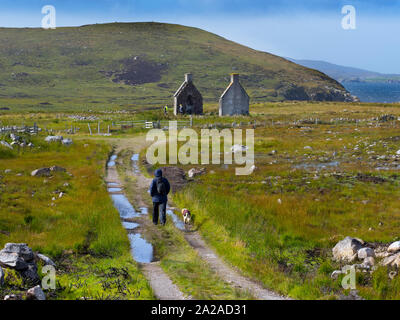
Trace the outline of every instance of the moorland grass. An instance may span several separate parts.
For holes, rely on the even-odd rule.
[[[61,264],[57,274],[59,285],[57,291],[49,294],[50,298],[74,299],[83,297],[88,298],[134,298],[149,299],[153,298],[149,285],[129,256],[129,241],[119,219],[119,215],[112,203],[103,180],[105,163],[111,148],[107,143],[86,141],[75,142],[72,146],[64,146],[58,143],[45,144],[43,135],[36,137],[27,137],[35,146],[31,148],[9,150],[0,153],[0,247],[7,242],[19,242],[26,243],[35,250],[50,256]],[[127,291],[119,292],[99,288],[97,281],[99,276],[86,270],[108,265],[109,268],[126,266],[131,278],[126,278],[124,284],[129,288],[141,288],[141,295],[137,297]],[[32,177],[31,172],[36,169],[55,165],[66,168],[67,173],[61,172],[53,173],[51,177]],[[84,293],[77,284],[78,279],[87,282]],[[69,264],[62,264],[67,255]],[[5,174],[6,169],[12,170]],[[61,191],[64,195],[59,198]],[[83,254],[87,259],[81,258]]]

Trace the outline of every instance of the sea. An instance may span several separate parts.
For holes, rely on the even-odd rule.
[[[342,85],[353,95],[357,96],[361,102],[372,102],[387,103],[400,102],[400,82],[391,83],[381,82],[343,82]]]

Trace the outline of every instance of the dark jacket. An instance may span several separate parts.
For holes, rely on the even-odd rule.
[[[164,203],[168,201],[168,197],[166,196],[169,194],[170,190],[170,185],[167,179],[163,177],[162,178],[162,173],[161,169],[157,169],[155,173],[155,179],[153,179],[152,183],[151,183],[149,191],[153,202]],[[157,190],[157,180],[161,178],[164,182],[166,186],[167,195],[163,195],[159,194]]]

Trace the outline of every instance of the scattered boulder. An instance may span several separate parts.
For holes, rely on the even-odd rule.
[[[56,265],[50,258],[42,254],[38,253],[36,256],[38,259],[44,263],[44,265],[49,265],[55,267]]]
[[[361,263],[362,268],[367,269],[371,268],[375,265],[375,261],[374,257],[370,256],[369,256],[365,258],[362,264]]]
[[[362,249],[358,250],[358,258],[362,260],[367,258],[368,257],[375,257],[375,253],[373,249],[369,248],[360,248]]]
[[[47,136],[45,139],[46,142],[61,142],[63,139],[63,137],[61,136]]]
[[[356,239],[350,237],[346,237],[346,238],[338,242],[332,250],[333,256],[336,261],[341,261],[350,262],[354,261],[357,257],[358,250],[362,249],[362,245],[360,241]]]
[[[204,174],[206,171],[206,169],[204,168],[199,169],[193,168],[188,171],[188,177],[190,178],[194,178],[196,176]]]
[[[5,169],[4,172],[6,174],[10,173],[13,171],[10,169]]]
[[[31,284],[37,284],[40,282],[40,278],[37,272],[37,267],[35,261],[35,256],[31,248],[28,247],[27,244],[21,243],[7,243],[4,248],[0,252],[0,265],[3,267],[13,269],[19,272],[25,282]]]
[[[394,266],[399,267],[400,265],[400,253],[399,253],[392,255],[385,258],[381,261],[381,264],[384,266]]]
[[[27,262],[31,262],[34,258],[34,254],[32,250],[27,244],[21,243],[7,243],[4,248],[4,249],[0,251],[1,252],[16,253],[16,254]]]
[[[37,169],[33,171],[32,170],[31,176],[41,177],[45,176],[48,177],[51,175],[51,171],[50,168],[39,168],[41,169]]]
[[[23,278],[25,283],[35,285],[40,283],[40,278],[38,274],[38,269],[36,263],[33,262],[28,264],[28,268],[25,270],[21,271],[21,275]]]
[[[0,266],[2,266],[6,268],[10,268],[14,269],[18,271],[26,270],[28,268],[28,264],[16,253],[3,252],[3,251],[4,250],[0,251]]]
[[[400,241],[395,241],[397,242],[394,242],[388,247],[387,251],[390,253],[395,253],[399,251],[400,251]]]
[[[14,294],[10,294],[12,295],[6,295],[4,298],[4,300],[10,300],[8,301],[17,300],[22,300],[22,298],[21,297]]]
[[[72,139],[68,138],[66,139],[62,139],[61,141],[63,145],[67,145],[68,146],[73,144],[73,143]]]
[[[398,272],[396,271],[391,271],[388,276],[389,276],[389,277],[391,280],[395,280],[393,279],[397,276]]]
[[[39,285],[36,286],[28,290],[26,294],[26,299],[29,300],[46,300],[46,297],[42,289]]]

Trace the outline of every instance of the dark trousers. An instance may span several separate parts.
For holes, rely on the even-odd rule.
[[[159,203],[161,202],[153,202],[153,222],[156,226],[158,223],[159,218],[159,214],[161,215],[160,217],[160,221],[163,226],[166,222],[166,212],[167,202]]]

